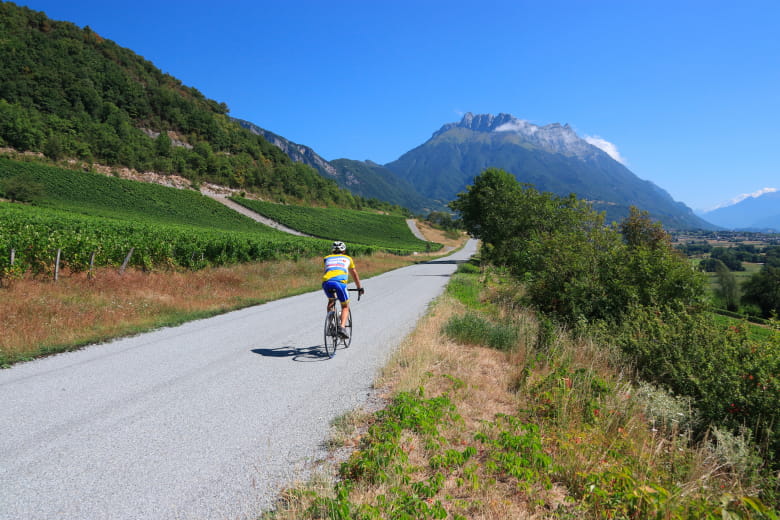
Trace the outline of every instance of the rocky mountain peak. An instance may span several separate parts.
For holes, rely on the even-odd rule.
[[[523,140],[534,146],[549,152],[581,157],[605,153],[578,136],[574,130],[567,124],[554,123],[542,126],[515,117],[510,114],[502,113],[498,115],[486,114],[474,114],[468,111],[459,122],[446,124],[433,134],[433,139],[455,128],[464,128],[475,132],[486,133],[511,133],[521,136]]]

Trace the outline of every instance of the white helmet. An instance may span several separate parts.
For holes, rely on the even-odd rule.
[[[335,241],[332,245],[332,252],[335,253],[342,253],[346,252],[346,246],[343,242],[339,241]]]

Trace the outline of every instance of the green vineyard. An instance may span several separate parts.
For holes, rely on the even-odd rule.
[[[119,266],[132,248],[133,254],[128,265],[144,269],[179,267],[197,269],[205,266],[284,258],[312,257],[328,251],[328,243],[322,240],[296,237],[273,231],[262,233],[234,232],[176,225],[140,223],[107,219],[43,208],[25,207],[0,202],[0,273],[12,271],[42,273],[52,269],[57,250],[61,252],[62,266],[77,271],[88,269],[94,253],[94,266]],[[375,249],[370,247],[357,247],[356,254],[370,253]],[[11,250],[15,263],[11,266]]]
[[[254,211],[294,229],[310,235],[331,240],[343,240],[353,249],[352,244],[370,244],[378,247],[418,252],[438,250],[442,245],[420,240],[413,235],[403,216],[387,215],[370,212],[338,208],[318,208],[278,204],[235,197],[233,200]]]
[[[181,190],[150,183],[143,183],[94,173],[68,170],[35,163],[23,163],[0,157],[0,183],[12,179],[23,182],[27,186],[38,186],[40,193],[33,200],[39,206],[116,219],[161,223],[192,225],[236,231],[266,232],[270,229],[193,190]]]
[[[362,255],[381,250],[399,254],[438,249],[440,245],[419,240],[412,235],[403,217],[341,209],[320,209],[264,203],[239,199],[242,203],[289,226],[321,238],[294,237],[258,223],[193,190],[178,189],[86,172],[68,170],[32,162],[20,162],[0,157],[0,195],[9,199],[20,186],[27,190],[28,204],[0,202],[0,277],[26,272],[45,273],[53,271],[58,250],[61,267],[78,272],[94,267],[121,265],[132,250],[128,266],[144,269],[175,268],[199,269],[203,267],[272,259],[312,257],[328,253],[330,240],[337,237],[349,243],[351,254]]]

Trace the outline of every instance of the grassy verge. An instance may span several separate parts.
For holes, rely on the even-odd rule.
[[[320,257],[294,261],[269,261],[191,271],[163,271],[145,272],[130,270],[119,276],[116,269],[99,269],[91,279],[84,273],[64,273],[57,283],[30,276],[12,281],[0,289],[0,323],[5,324],[0,339],[0,366],[7,367],[17,362],[55,353],[77,349],[89,344],[185,322],[317,289],[322,269]],[[355,258],[362,279],[437,256],[398,256],[382,253]]]
[[[461,273],[386,367],[376,387],[386,394],[388,406],[379,412],[339,422],[336,444],[358,447],[340,466],[323,467],[317,479],[285,491],[275,511],[266,514],[265,519],[483,518],[499,519],[532,518],[665,518],[777,518],[777,513],[754,499],[763,482],[754,470],[758,465],[750,448],[739,438],[713,430],[713,440],[694,445],[689,432],[693,414],[688,403],[650,385],[633,383],[632,373],[616,353],[583,338],[575,338],[517,306],[518,288],[481,273]]]

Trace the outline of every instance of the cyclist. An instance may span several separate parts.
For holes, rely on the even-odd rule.
[[[332,254],[324,256],[324,270],[322,288],[328,297],[327,312],[332,311],[337,297],[342,306],[341,321],[339,325],[339,335],[344,338],[349,338],[346,329],[346,325],[349,315],[349,298],[347,290],[347,285],[350,273],[354,279],[361,296],[364,292],[353,258],[346,254],[347,249],[345,244],[339,240],[332,243]],[[336,298],[330,294],[335,290]]]

